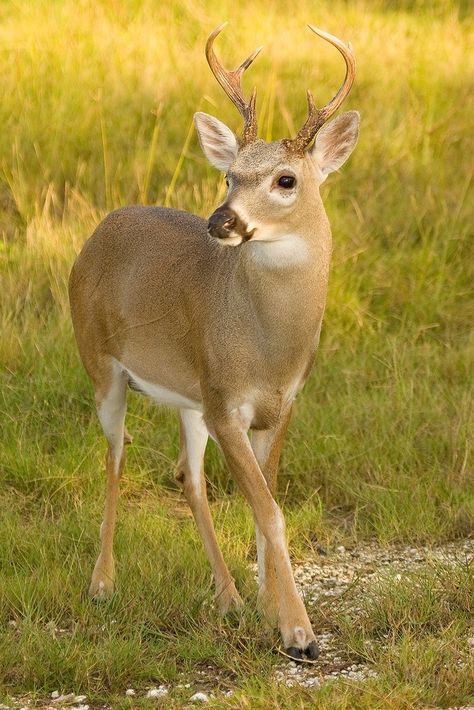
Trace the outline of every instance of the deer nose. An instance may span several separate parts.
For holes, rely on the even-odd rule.
[[[211,236],[223,239],[230,236],[231,233],[237,222],[237,216],[230,208],[219,208],[211,215],[208,221],[208,231]]]

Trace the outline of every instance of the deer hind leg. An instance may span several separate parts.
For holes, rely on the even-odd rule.
[[[120,477],[123,469],[125,458],[124,445],[131,440],[124,426],[126,407],[126,399],[127,377],[121,370],[112,366],[107,370],[106,385],[102,382],[96,389],[96,402],[99,419],[108,443],[108,450],[106,456],[106,473],[107,477],[105,506],[104,515],[100,530],[101,549],[94,568],[88,594],[99,599],[108,596],[113,592],[114,584],[114,569],[113,542],[116,519]]]
[[[176,478],[182,485],[184,494],[192,511],[197,527],[202,539],[212,570],[215,582],[216,604],[223,615],[231,609],[241,605],[242,601],[238,593],[233,579],[227,567],[218,544],[207,498],[203,464],[203,459],[208,437],[208,430],[199,411],[188,409],[180,409],[181,448]]]
[[[258,606],[268,623],[273,627],[277,625],[280,611],[278,589],[272,547],[266,544],[266,539],[255,519],[257,550],[259,588],[258,599]],[[284,437],[287,429],[291,414],[291,407],[274,428],[266,430],[254,430],[251,434],[251,445],[260,468],[264,476],[271,494],[275,497],[279,461]]]
[[[281,511],[274,499],[256,459],[246,433],[238,419],[230,415],[226,418],[222,417],[210,423],[214,430],[232,474],[251,507],[258,527],[263,536],[274,566],[279,609],[279,627],[285,648],[292,657],[301,659],[304,653],[310,658],[315,658],[319,654],[312,628],[302,600],[298,594],[293,575],[286,541],[284,519]]]

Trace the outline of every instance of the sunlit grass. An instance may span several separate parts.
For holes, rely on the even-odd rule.
[[[257,707],[271,696],[275,707],[308,707],[310,691],[274,688],[269,640],[254,612],[255,592],[250,562],[255,553],[251,516],[234,489],[216,449],[211,446],[206,459],[210,493],[219,539],[249,606],[237,627],[219,620],[209,608],[212,595],[208,568],[198,537],[173,478],[178,445],[176,417],[132,393],[127,424],[134,437],[123,482],[117,541],[119,591],[109,607],[95,607],[83,596],[97,549],[103,494],[103,443],[93,410],[91,392],[73,341],[65,287],[73,258],[100,219],[111,207],[134,202],[168,204],[207,216],[223,194],[222,179],[207,164],[191,131],[192,114],[199,109],[215,114],[237,130],[239,119],[205,65],[203,47],[207,33],[224,19],[231,20],[217,47],[226,64],[234,67],[258,44],[266,45],[246,82],[258,86],[260,132],[267,140],[293,134],[305,115],[305,89],[311,86],[319,104],[331,97],[342,78],[341,57],[304,28],[308,20],[354,43],[359,77],[346,105],[362,112],[361,140],[350,162],[323,189],[334,235],[334,255],[325,325],[316,367],[298,402],[282,459],[278,496],[286,511],[291,551],[296,560],[337,541],[440,541],[472,534],[473,506],[472,483],[472,257],[473,95],[468,90],[473,75],[472,30],[464,3],[378,2],[301,2],[290,11],[285,3],[176,2],[36,2],[0,4],[1,89],[0,116],[0,276],[1,447],[0,456],[0,687],[43,692],[79,686],[101,700],[127,686],[168,681],[202,663],[222,668],[243,691],[228,707]],[[410,708],[419,703],[464,703],[469,685],[454,661],[464,628],[464,613],[452,608],[426,640],[416,623],[370,660],[379,673],[362,695],[346,686],[319,692],[325,708],[351,707]],[[352,617],[339,627],[347,646],[374,632],[376,612],[396,623],[397,603],[411,604],[398,590],[374,592],[373,618],[361,629]],[[425,609],[416,598],[412,618],[440,614],[437,602]],[[441,657],[435,683],[428,680],[430,662]],[[449,626],[450,642],[447,652],[440,636]],[[418,674],[412,671],[413,659],[421,659]],[[460,576],[459,588],[467,589],[467,577]]]

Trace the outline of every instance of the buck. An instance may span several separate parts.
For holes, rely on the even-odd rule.
[[[207,221],[184,211],[148,206],[131,206],[113,211],[102,221],[79,254],[70,276],[70,300],[74,329],[82,361],[92,381],[99,420],[108,443],[105,511],[100,533],[101,547],[88,591],[96,598],[112,593],[114,582],[113,540],[125,444],[131,440],[124,425],[127,387],[140,391],[160,403],[179,409],[180,451],[176,477],[191,508],[213,572],[217,607],[223,613],[243,604],[218,545],[206,494],[203,460],[209,434],[218,444],[234,479],[252,509],[256,530],[259,586],[258,603],[267,621],[278,624],[286,652],[295,659],[316,658],[319,653],[311,623],[295,585],[286,541],[284,517],[274,497],[280,454],[294,399],[308,375],[318,343],[325,304],[331,249],[331,232],[318,189],[329,173],[340,168],[353,150],[358,136],[359,114],[352,110],[325,124],[349,93],[356,72],[352,49],[337,38],[311,25],[309,29],[336,47],[345,59],[346,75],[340,90],[324,108],[318,110],[308,90],[308,117],[295,138],[267,143],[257,137],[256,90],[246,101],[241,85],[242,75],[261,50],[257,50],[234,71],[225,70],[212,48],[222,24],[207,39],[206,56],[214,76],[245,119],[240,141],[224,123],[205,113],[195,113],[195,123],[202,148],[211,164],[226,175],[227,197]]]

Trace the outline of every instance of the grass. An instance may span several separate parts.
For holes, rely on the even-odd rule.
[[[133,202],[160,203],[208,215],[223,195],[222,179],[207,165],[190,130],[193,111],[200,109],[217,115],[236,129],[239,121],[205,66],[203,46],[208,31],[227,18],[231,21],[219,46],[229,66],[258,44],[267,43],[251,74],[258,87],[261,135],[269,139],[293,133],[304,119],[306,86],[312,86],[320,103],[330,96],[340,79],[341,63],[337,53],[303,29],[308,20],[354,42],[359,74],[347,105],[363,113],[360,145],[340,175],[333,175],[323,191],[334,234],[334,256],[325,326],[314,372],[298,402],[283,456],[279,488],[294,559],[303,559],[317,547],[364,541],[437,543],[473,534],[472,439],[472,220],[473,96],[467,92],[473,74],[472,27],[465,2],[386,2],[300,2],[289,15],[286,3],[173,2],[80,2],[0,3],[1,104],[0,163],[1,386],[0,395],[0,695],[81,689],[94,701],[130,708],[123,689],[167,682],[210,665],[239,691],[225,706],[244,707],[407,708],[465,703],[472,698],[472,677],[461,661],[469,616],[466,599],[473,572],[460,565],[454,574],[428,569],[413,583],[375,587],[361,615],[336,606],[327,613],[349,653],[360,654],[367,639],[376,642],[368,660],[379,675],[359,688],[341,683],[315,691],[274,686],[271,644],[254,613],[255,590],[249,565],[255,552],[251,519],[213,447],[206,460],[214,516],[221,545],[248,603],[243,617],[233,624],[214,616],[208,567],[194,527],[172,478],[178,448],[175,416],[132,394],[127,424],[134,437],[123,482],[117,541],[119,588],[111,604],[97,608],[83,596],[97,549],[103,494],[103,443],[92,407],[91,391],[73,343],[66,293],[67,276],[74,257],[99,220],[112,207]],[[382,628],[391,635],[387,643],[377,644]],[[180,706],[179,692],[169,703]]]

